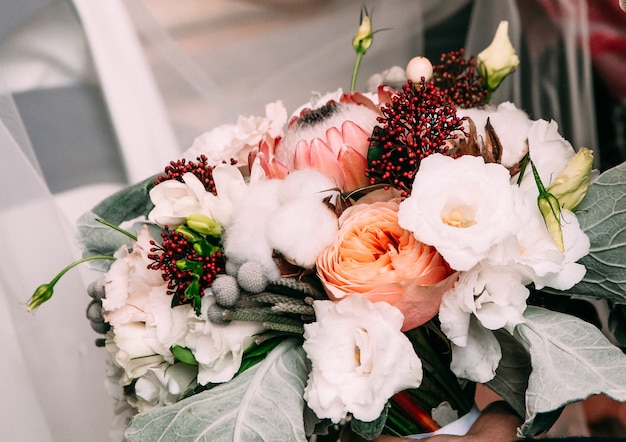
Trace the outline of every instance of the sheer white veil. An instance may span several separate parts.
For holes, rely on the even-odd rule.
[[[29,140],[35,135],[26,128],[13,96],[17,94],[10,81],[0,85],[0,147],[1,157],[0,228],[3,235],[0,264],[0,351],[3,356],[0,373],[5,384],[0,425],[7,440],[68,441],[107,441],[114,408],[104,385],[106,353],[94,345],[95,335],[84,316],[87,304],[86,285],[94,275],[88,272],[69,272],[56,287],[54,299],[31,316],[24,306],[33,290],[78,256],[73,240],[72,219],[114,190],[156,172],[190,145],[194,137],[217,124],[235,121],[238,114],[262,114],[264,104],[282,98],[290,111],[307,100],[313,90],[324,92],[347,86],[354,60],[351,48],[344,49],[356,30],[359,6],[348,0],[322,2],[318,12],[254,34],[231,39],[198,54],[185,54],[138,0],[74,0],[73,5],[85,33],[114,134],[123,173],[103,182],[93,182],[56,192],[39,162],[40,156]],[[514,101],[537,118],[554,118],[562,124],[574,146],[596,147],[588,48],[580,42],[586,31],[584,0],[559,0],[564,11],[570,13],[561,21],[558,62],[534,66],[530,54],[523,54],[521,75],[508,78],[496,99]],[[448,17],[472,3],[466,43],[469,52],[478,52],[490,42],[498,20],[509,19],[513,44],[521,45],[525,34],[519,8],[523,1],[505,0],[448,1],[374,0],[374,27],[392,26],[398,31],[377,33],[375,44],[366,58],[360,79],[364,83],[368,76],[425,51],[425,30],[443,24]],[[66,152],[65,165],[78,172],[82,164],[74,164],[75,156]],[[0,46],[0,80],[7,71]],[[562,93],[563,78],[568,78],[568,93]],[[130,19],[142,38],[134,34]],[[273,9],[265,7],[266,19]],[[69,146],[78,152],[83,146]],[[543,52],[543,61],[552,59]]]

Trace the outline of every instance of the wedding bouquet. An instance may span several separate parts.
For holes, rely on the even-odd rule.
[[[240,117],[235,124],[218,127],[198,137],[183,158],[169,163],[163,172],[108,198],[80,219],[77,227],[84,258],[105,274],[88,289],[94,299],[87,312],[112,358],[110,373],[129,426],[124,435],[131,441],[172,440],[303,440],[344,425],[368,440],[384,434],[405,435],[431,432],[471,412],[475,383],[483,383],[503,397],[524,420],[519,436],[533,436],[549,429],[564,405],[601,392],[619,401],[626,401],[626,366],[624,324],[619,319],[626,296],[625,248],[626,168],[622,165],[600,175],[592,172],[593,155],[588,148],[575,149],[559,134],[556,121],[534,121],[511,103],[491,104],[491,94],[518,63],[503,21],[492,44],[475,59],[461,51],[444,54],[438,65],[418,56],[405,70],[394,68],[380,75],[374,93],[341,92],[316,97],[290,115],[279,100],[266,106],[266,117]],[[570,300],[589,298],[610,305],[611,341],[598,328],[574,315]],[[373,33],[367,13],[353,42],[359,61],[372,43]],[[28,305],[31,311],[49,298],[58,278],[39,287]]]

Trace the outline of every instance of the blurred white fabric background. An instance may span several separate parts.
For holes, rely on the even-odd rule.
[[[113,191],[155,173],[192,143],[194,137],[218,124],[236,121],[237,115],[263,115],[265,104],[280,98],[290,111],[308,100],[312,91],[324,92],[348,86],[355,56],[350,43],[357,27],[361,3],[351,0],[301,1],[165,0],[5,0],[0,7],[0,137],[3,191],[0,195],[0,226],[4,236],[0,259],[0,351],[3,356],[0,374],[5,383],[0,420],[4,441],[107,441],[114,409],[104,385],[106,351],[93,346],[96,336],[83,314],[88,302],[85,285],[96,276],[86,271],[69,273],[57,286],[54,299],[31,316],[24,306],[33,290],[78,256],[72,240],[72,220]],[[376,35],[373,47],[364,58],[358,86],[363,89],[369,76],[394,65],[404,66],[413,55],[433,55],[465,45],[471,54],[487,46],[500,19],[509,19],[514,46],[523,47],[521,0],[374,0],[366,2],[373,15],[374,29],[390,28]],[[536,117],[556,118],[574,145],[596,146],[588,53],[578,38],[585,33],[584,0],[555,1],[572,13],[557,32],[560,37],[553,48],[558,57],[542,52],[541,63],[533,63],[532,52],[523,51],[520,71],[505,82],[496,100],[511,99]]]

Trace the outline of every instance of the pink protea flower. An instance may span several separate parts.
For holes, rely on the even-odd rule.
[[[251,153],[249,163],[252,168],[255,162],[259,164],[268,178],[283,178],[291,171],[307,169],[315,169],[334,181],[337,187],[343,191],[351,191],[367,185],[368,180],[365,174],[370,136],[380,114],[380,105],[390,101],[390,97],[394,91],[386,87],[381,87],[378,94],[379,104],[375,103],[364,95],[359,93],[343,94],[339,100],[329,100],[320,107],[303,109],[298,116],[292,118],[283,138],[265,137],[260,143],[258,148]]]

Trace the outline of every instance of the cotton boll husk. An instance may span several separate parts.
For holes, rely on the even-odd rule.
[[[291,200],[274,212],[269,221],[267,228],[267,235],[271,246],[287,258],[303,268],[313,268],[319,254],[336,239],[338,228],[338,220],[336,215],[323,203],[313,196]]]
[[[526,113],[518,108],[511,102],[504,102],[496,107],[492,106],[487,106],[483,108],[457,109],[457,114],[462,117],[466,116],[471,118],[476,126],[477,134],[482,140],[485,140],[485,126],[488,118],[503,147],[502,160],[502,164],[506,167],[512,167],[520,161],[526,152],[527,148],[526,142],[532,122]],[[465,131],[469,128],[467,121],[465,124]]]
[[[233,208],[232,221],[224,236],[224,248],[226,256],[236,262],[256,261],[262,264],[266,271],[269,279],[276,279],[281,275],[272,257],[272,248],[266,236],[266,227],[273,212],[279,207],[278,194],[281,184],[281,180],[264,180],[250,183],[246,192]]]
[[[280,186],[278,197],[280,205],[304,196],[311,197],[319,201],[329,196],[338,194],[337,186],[328,178],[321,173],[313,169],[306,169],[292,172],[283,180]]]

